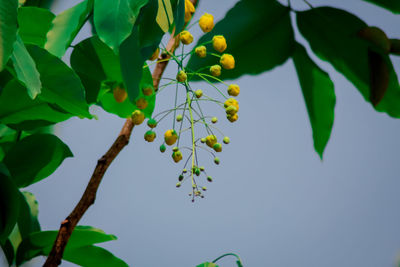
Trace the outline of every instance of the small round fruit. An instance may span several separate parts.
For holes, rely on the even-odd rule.
[[[144,109],[148,106],[148,102],[147,100],[143,98],[138,98],[140,99],[137,99],[135,103],[138,108],[139,109],[143,110]]]
[[[225,111],[226,111],[226,114],[233,115],[237,113],[238,111],[236,107],[232,105],[231,105],[227,107]]]
[[[176,78],[178,82],[185,82],[187,79],[187,75],[185,71],[181,70],[182,71],[178,71],[180,72],[178,73]]]
[[[187,169],[183,169],[182,171],[183,173],[187,173]]]
[[[198,57],[202,58],[206,57],[207,53],[206,47],[204,46],[200,46],[195,48],[195,53]]]
[[[136,110],[132,113],[131,118],[134,125],[139,125],[144,121],[145,117],[143,112],[139,110]]]
[[[201,98],[203,94],[203,92],[200,88],[199,90],[196,90],[195,93],[196,98]]]
[[[177,189],[178,188],[182,185],[181,184],[179,181],[176,185]]]
[[[199,176],[201,172],[199,168],[196,168],[194,172],[196,175],[197,176]]]
[[[218,122],[218,118],[217,117],[213,117],[211,120],[212,124],[213,122],[214,124]]]
[[[145,87],[141,89],[143,90],[142,91],[143,95],[147,96],[151,96],[153,93],[153,88],[149,87]]]
[[[144,136],[144,139],[148,142],[153,142],[156,137],[156,133],[152,131],[147,131]]]
[[[180,114],[178,114],[176,118],[176,121],[181,122],[183,120],[183,116]]]
[[[219,65],[214,65],[210,67],[210,72],[212,76],[217,77],[221,75],[221,66]]]
[[[167,130],[164,135],[165,143],[170,146],[174,144],[177,140],[178,136],[175,130],[171,129],[169,130]]]
[[[125,101],[127,97],[127,93],[125,89],[123,87],[117,86],[113,89],[113,95],[116,102],[121,103]]]
[[[157,121],[154,119],[150,119],[147,121],[147,125],[151,128],[155,128],[157,125]]]
[[[223,142],[226,144],[229,144],[230,142],[230,138],[226,136],[223,138]]]
[[[208,176],[207,179],[208,182],[212,182],[213,180],[211,176]]]
[[[204,171],[205,169],[204,165],[203,167],[202,165],[200,168],[200,171]]]
[[[238,96],[240,92],[240,87],[236,84],[230,84],[228,87],[227,91],[230,96]]]
[[[166,151],[166,147],[163,143],[160,147],[160,152],[164,153]]]
[[[206,138],[201,138],[200,141],[201,143],[205,143],[206,142]]]
[[[238,120],[238,115],[237,114],[231,115],[228,114],[227,117],[228,120],[233,123],[234,122]]]
[[[172,151],[175,152],[179,150],[180,149],[176,146],[172,148]]]
[[[184,175],[180,174],[182,175],[179,175],[178,180],[181,181],[184,179]]]
[[[206,191],[207,189],[204,185],[202,188],[203,191]]]
[[[216,143],[213,145],[213,149],[217,152],[221,152],[222,150],[222,145],[220,143]]]
[[[214,163],[218,165],[220,164],[220,159],[217,157],[214,158]]]
[[[175,163],[178,163],[181,159],[182,161],[182,155],[181,151],[178,150],[178,151],[172,153],[172,157]]]
[[[208,135],[206,138],[206,144],[211,148],[217,143],[217,139],[215,135]]]

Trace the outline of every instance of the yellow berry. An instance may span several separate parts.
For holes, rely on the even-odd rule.
[[[200,17],[199,21],[199,25],[202,30],[202,31],[206,33],[211,31],[213,29],[214,25],[214,19],[212,15],[207,13],[206,13]]]
[[[213,48],[217,51],[221,53],[226,50],[227,46],[226,40],[225,40],[224,36],[220,35],[217,35],[212,38]]]
[[[231,105],[227,107],[225,111],[226,111],[226,114],[232,115],[236,114],[238,110],[237,109],[235,106]]]
[[[179,113],[176,117],[176,121],[179,122],[181,122],[183,120],[183,116],[180,114]]]
[[[113,89],[113,95],[116,102],[121,103],[125,101],[127,97],[127,93],[125,89],[123,87],[117,86]]]
[[[235,66],[235,60],[233,56],[229,54],[223,54],[220,59],[220,63],[222,66],[224,68],[230,70],[228,69],[233,69]]]
[[[230,106],[234,106],[237,110],[238,112],[239,110],[239,105],[237,100],[233,98],[228,98],[224,103],[224,107],[227,108]]]
[[[187,78],[187,75],[185,71],[181,70],[182,71],[178,71],[180,72],[178,73],[176,78],[178,82],[185,82]]]
[[[230,96],[238,96],[240,92],[240,87],[236,84],[230,84],[228,87],[227,91]]]
[[[218,165],[220,164],[220,159],[217,157],[214,158],[214,163]]]
[[[193,38],[192,34],[188,31],[182,31],[180,34],[180,41],[185,45],[187,45],[193,42]]]
[[[218,118],[217,117],[213,117],[211,120],[211,122],[215,124],[216,122],[217,124]]]
[[[229,144],[230,142],[230,138],[226,136],[223,138],[223,142],[226,144]]]
[[[139,125],[144,121],[145,117],[143,112],[139,110],[136,110],[132,113],[131,118],[134,125]]]
[[[238,117],[238,115],[237,114],[231,115],[228,114],[227,117],[228,120],[233,123],[233,122],[237,121]]]
[[[182,185],[181,184],[179,181],[176,185],[177,189],[178,188]]]
[[[146,87],[142,88],[143,95],[147,96],[151,96],[153,93],[153,88],[149,87]]]
[[[195,95],[197,98],[201,98],[203,94],[203,91],[200,89],[195,91]]]
[[[150,57],[149,60],[153,61],[157,59],[159,55],[159,51],[160,51],[158,47],[157,48]]]
[[[182,161],[182,155],[181,151],[178,150],[178,151],[172,153],[172,157],[175,163],[178,163],[181,159]]]
[[[210,67],[210,71],[211,75],[217,77],[221,75],[221,66],[219,65],[214,65]]]
[[[185,22],[191,21],[189,20],[191,19],[194,12],[195,12],[195,8],[193,4],[188,0],[185,0],[185,16],[184,18]]]
[[[195,53],[198,57],[202,58],[206,57],[207,53],[206,51],[207,51],[205,46],[200,46],[195,48]]]
[[[148,106],[148,102],[147,100],[143,98],[139,98],[135,103],[136,103],[136,105],[138,108],[139,109],[143,110],[144,109]]]
[[[217,139],[215,135],[208,135],[206,138],[206,144],[211,148],[213,148],[214,144],[218,143],[217,142]]]
[[[167,130],[164,135],[164,139],[166,144],[170,146],[174,144],[177,140],[178,136],[175,130],[171,129],[169,130]]]
[[[144,139],[148,142],[153,142],[156,137],[156,133],[152,131],[147,131],[144,136]]]

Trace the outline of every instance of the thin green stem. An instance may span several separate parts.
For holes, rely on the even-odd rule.
[[[226,257],[227,256],[232,256],[236,257],[237,261],[237,263],[238,267],[243,267],[243,264],[240,258],[237,254],[231,253],[227,253],[223,255],[214,260],[213,263],[214,263],[221,259],[222,258]]]

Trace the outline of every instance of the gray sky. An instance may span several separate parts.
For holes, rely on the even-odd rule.
[[[220,128],[231,138],[231,142],[220,155],[221,165],[215,166],[210,157],[203,155],[200,162],[215,179],[208,187],[205,198],[192,203],[187,194],[191,190],[188,182],[179,189],[174,188],[182,165],[173,163],[169,153],[161,154],[158,150],[161,138],[150,144],[144,141],[143,135],[147,128],[143,125],[134,129],[131,142],[110,167],[101,185],[95,205],[90,208],[80,224],[94,226],[116,235],[120,239],[102,245],[132,266],[144,267],[165,266],[193,266],[227,252],[235,252],[241,256],[245,266],[368,267],[393,266],[400,251],[399,176],[400,122],[374,110],[350,83],[327,64],[313,57],[321,67],[329,72],[334,82],[337,99],[334,128],[322,162],[313,149],[311,128],[292,60],[270,72],[255,76],[246,76],[236,81],[241,87],[239,120],[235,124],[225,123],[223,110],[210,106],[206,113],[220,117]],[[40,219],[43,230],[56,229],[79,199],[89,179],[97,160],[110,146],[123,124],[124,120],[95,108],[99,120],[71,119],[57,127],[57,133],[73,152],[75,157],[67,160],[51,177],[26,189],[37,195],[40,206]],[[400,17],[360,0],[345,1],[341,0],[323,1],[309,0],[316,6],[327,4],[348,10],[358,15],[370,25],[382,27],[390,37],[400,37]],[[236,1],[201,0],[196,17],[206,12],[213,14],[218,21]],[[172,106],[174,87],[161,93],[157,100],[156,113]],[[171,118],[156,129],[159,137],[171,126]],[[222,267],[234,266],[234,259],[228,258],[219,262]],[[301,0],[292,0],[293,6],[299,9],[307,8]],[[400,59],[393,57],[395,68],[400,74]],[[175,66],[166,71],[166,76],[175,76]],[[212,89],[203,84],[195,84],[204,91]],[[39,265],[42,259],[36,259],[31,266]],[[201,32],[194,26],[195,39]],[[304,40],[296,33],[297,40]],[[67,262],[62,266],[73,266]]]

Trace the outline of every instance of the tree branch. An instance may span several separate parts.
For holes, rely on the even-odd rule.
[[[68,217],[62,222],[57,236],[50,253],[43,267],[55,267],[61,264],[63,253],[71,235],[75,227],[87,210],[95,201],[97,191],[104,175],[110,165],[120,152],[128,143],[134,126],[130,118],[125,121],[125,122],[121,131],[117,138],[109,149],[98,161],[94,171],[90,180],[80,200]],[[154,88],[157,90],[162,76],[167,66],[169,61],[163,61],[157,63],[152,75]],[[179,45],[179,34],[174,38],[174,30],[166,48],[172,54]],[[169,55],[162,53],[159,58],[159,60],[171,58]],[[198,0],[191,0],[194,5]]]

